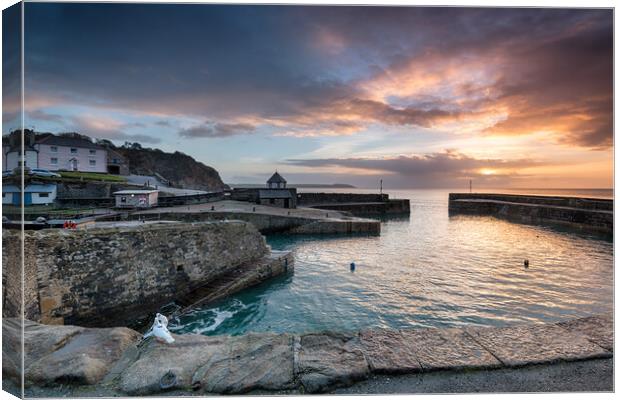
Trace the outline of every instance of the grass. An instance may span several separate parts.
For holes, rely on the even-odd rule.
[[[89,181],[95,181],[118,182],[126,182],[125,178],[121,176],[104,173],[83,172],[75,171],[61,171],[59,173],[63,179],[67,179]]]

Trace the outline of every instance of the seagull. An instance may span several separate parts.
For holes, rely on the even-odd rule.
[[[171,335],[167,328],[168,322],[167,318],[163,314],[157,313],[155,317],[154,322],[151,328],[143,337],[143,339],[153,336],[157,340],[161,342],[172,343],[175,341]]]

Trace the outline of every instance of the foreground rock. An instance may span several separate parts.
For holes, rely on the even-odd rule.
[[[323,391],[335,386],[347,385],[365,378],[369,373],[369,366],[360,344],[359,337],[354,334],[332,333],[322,333],[318,334],[310,334],[302,336],[297,347],[298,350],[296,372],[299,376],[300,381],[306,391],[311,393]]]
[[[221,336],[209,337],[201,335],[174,335],[176,341],[172,346],[151,340],[141,348],[137,354],[128,356],[134,359],[133,364],[121,374],[120,386],[123,392],[134,395],[146,395],[174,389],[196,390],[200,389],[209,393],[242,393],[257,389],[274,390],[288,389],[294,387],[292,337],[288,335],[264,334],[251,334],[238,337]]]
[[[611,316],[598,316],[554,323],[492,328],[436,329],[412,329],[402,330],[372,329],[354,333],[323,332],[299,335],[265,333],[231,336],[174,335],[176,341],[170,345],[150,340],[141,343],[137,332],[124,328],[91,329],[72,326],[47,326],[25,321],[26,386],[50,386],[68,383],[97,386],[117,395],[150,395],[172,390],[176,393],[215,394],[275,391],[324,392],[337,387],[348,386],[373,374],[408,374],[439,370],[484,369],[613,357],[613,325]],[[17,319],[3,319],[3,373],[19,382],[21,325]]]
[[[27,386],[34,384],[43,386],[61,383],[94,384],[102,380],[129,347],[133,346],[140,338],[139,333],[127,328],[115,328],[95,329],[70,326],[47,326],[24,320],[24,359],[25,369],[24,378]],[[19,380],[21,364],[21,323],[20,319],[6,318],[3,322],[3,373]]]

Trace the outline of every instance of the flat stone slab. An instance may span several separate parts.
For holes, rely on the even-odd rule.
[[[295,385],[293,353],[293,336],[284,334],[249,334],[237,337],[232,337],[226,352],[220,353],[210,359],[193,374],[192,388],[202,387],[208,393],[242,393],[257,389],[274,390],[292,389]]]
[[[327,333],[309,334],[301,336],[297,356],[297,362],[295,370],[300,381],[306,391],[312,393],[324,391],[336,386],[349,385],[368,376],[369,372],[369,367],[361,348],[357,334],[325,332]]]
[[[171,344],[161,343],[151,339],[143,345],[136,354],[127,354],[133,360],[123,360],[119,362],[130,365],[120,374],[120,389],[127,394],[136,395],[143,395],[157,393],[173,389],[191,389],[194,375],[199,368],[209,362],[211,358],[218,359],[225,358],[229,352],[230,336],[219,336],[209,337],[195,334],[173,335],[175,342]]]
[[[613,319],[612,315],[598,315],[600,316],[595,316],[577,319],[558,323],[558,325],[572,332],[578,333],[584,336],[589,340],[598,345],[612,352],[614,344]]]
[[[424,370],[449,369],[476,368],[493,368],[501,366],[501,362],[483,347],[461,329],[452,328],[454,329],[431,329],[403,330],[401,332],[405,340],[414,351],[419,362]]]
[[[371,370],[376,373],[397,374],[419,372],[424,370],[474,368],[492,368],[501,366],[501,362],[468,335],[462,329],[414,329],[397,331],[393,330],[383,329],[379,330],[368,330],[360,332],[360,339],[363,351],[369,363]]]
[[[591,342],[580,334],[565,329],[555,324],[538,324],[509,327],[487,328],[468,328],[464,330],[489,351],[506,366],[518,366],[530,364],[606,357],[610,357],[611,353]]]
[[[360,341],[363,353],[365,354],[371,370],[376,373],[387,374],[410,373],[422,371],[422,367],[416,356],[414,348],[409,341],[405,339],[400,331],[387,329],[374,329],[370,330],[365,330],[360,332]]]

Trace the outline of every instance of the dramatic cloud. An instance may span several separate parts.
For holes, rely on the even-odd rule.
[[[413,185],[422,187],[445,186],[446,183],[455,184],[460,181],[474,178],[479,183],[492,181],[505,182],[529,176],[522,172],[528,168],[545,166],[545,163],[537,160],[523,159],[506,160],[500,159],[479,159],[451,150],[445,150],[444,152],[420,155],[405,155],[388,158],[354,158],[332,159],[311,159],[287,160],[292,165],[327,169],[334,168],[343,168],[357,170],[362,174],[378,176],[393,175],[397,181],[409,181],[409,186]]]
[[[236,168],[223,154],[235,160],[253,156],[248,149],[226,144],[244,140],[265,148],[265,169],[290,158],[332,159],[339,146],[384,157],[383,165],[418,170],[424,165],[451,166],[445,172],[462,176],[485,168],[498,170],[479,179],[526,176],[520,168],[495,165],[502,160],[525,160],[530,155],[541,162],[562,157],[572,166],[589,165],[593,179],[606,171],[613,144],[613,9],[357,7],[77,3],[31,3],[25,16],[26,111],[29,125],[43,130],[74,129],[91,136],[161,144],[163,148],[180,149],[200,158]],[[19,125],[19,58],[7,53],[4,58],[4,130]],[[353,166],[355,159],[368,165],[372,163],[357,153],[337,168],[356,173],[373,171]],[[301,163],[290,164],[298,174],[326,167]],[[196,146],[196,138],[223,138],[203,147]],[[5,35],[4,49],[16,49],[15,36]],[[396,154],[417,152],[429,154],[398,161]],[[456,148],[465,154],[434,153],[440,148]],[[406,176],[373,164],[376,172]],[[388,150],[383,153],[372,152],[371,143]],[[482,167],[484,154],[493,166]],[[17,18],[5,26],[17,26]]]
[[[251,120],[254,125],[270,126],[275,134],[296,136],[347,135],[366,129],[372,124],[451,129],[477,129],[481,134],[522,135],[544,132],[561,144],[600,149],[611,147],[612,19],[611,10],[407,8],[361,7],[238,7],[193,5],[33,4],[26,16],[29,30],[26,56],[29,69],[28,89],[36,94],[62,91],[66,102],[84,102],[96,107],[129,108],[153,115],[206,117],[210,120]],[[243,127],[205,125],[180,131],[183,137],[222,137],[254,131]]]
[[[513,171],[523,168],[544,165],[539,161],[525,159],[513,160],[491,159],[478,159],[450,150],[443,151],[445,152],[422,155],[401,156],[392,158],[377,158],[373,159],[365,158],[327,159],[288,160],[289,164],[309,166],[336,166],[366,170],[387,172],[407,175],[430,174],[436,174],[440,175],[448,173],[454,176],[491,175],[499,170],[506,171]]]
[[[126,141],[152,144],[156,144],[161,142],[160,138],[142,134],[128,134],[123,129],[133,124],[123,124],[113,119],[93,116],[78,116],[72,118],[68,125],[67,131],[71,131],[81,133],[97,139],[106,139],[121,142]]]
[[[192,127],[179,131],[180,136],[188,138],[220,138],[250,133],[254,132],[255,128],[253,125],[245,123],[228,124],[222,123],[207,122],[207,123],[197,126]]]

